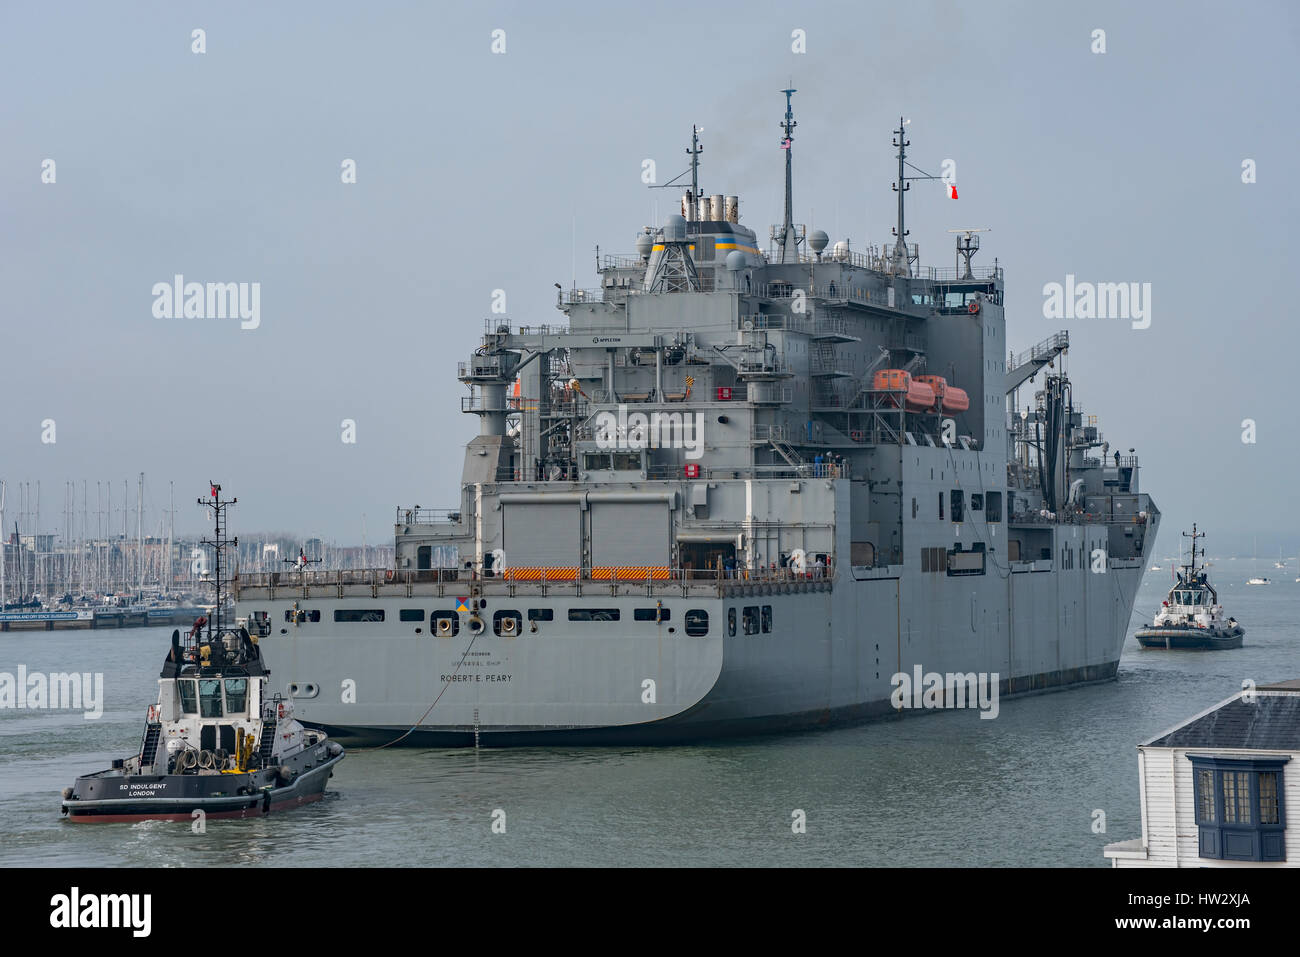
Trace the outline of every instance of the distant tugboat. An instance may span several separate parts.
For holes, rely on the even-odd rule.
[[[1222,606],[1218,604],[1217,591],[1209,584],[1204,565],[1198,567],[1196,561],[1196,540],[1205,534],[1197,532],[1195,523],[1192,533],[1182,533],[1192,539],[1191,562],[1184,565],[1151,625],[1138,630],[1135,637],[1144,648],[1209,650],[1242,647],[1245,629],[1232,618],[1224,619]]]
[[[221,626],[222,593],[221,558],[223,549],[238,542],[224,539],[224,510],[238,500],[220,501],[220,486],[212,484],[210,500],[198,500],[215,512],[216,540],[202,543],[214,549],[217,593],[212,621],[200,617],[184,640],[174,630],[171,649],[160,672],[158,703],[149,707],[139,753],[113,762],[112,768],[78,778],[74,786],[63,791],[62,814],[70,820],[101,822],[149,820],[190,820],[198,810],[213,818],[256,816],[320,799],[336,764],[344,758],[343,748],[321,732],[306,729],[293,718],[293,703],[270,691],[269,674],[259,646],[244,627],[228,628]]]

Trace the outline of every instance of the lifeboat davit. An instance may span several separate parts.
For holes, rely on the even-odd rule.
[[[936,400],[935,392],[931,386],[912,377],[907,371],[894,369],[878,370],[873,377],[873,392],[894,394],[891,397],[895,409],[899,406],[900,400],[906,410],[912,412],[925,412],[933,410]]]
[[[915,377],[917,381],[929,385],[933,390],[942,413],[957,413],[966,411],[969,407],[969,398],[965,390],[948,384],[943,377],[935,375],[924,375]]]

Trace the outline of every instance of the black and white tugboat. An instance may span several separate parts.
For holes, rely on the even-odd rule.
[[[1238,648],[1242,646],[1245,630],[1233,617],[1225,618],[1216,591],[1208,581],[1205,567],[1196,564],[1196,541],[1205,534],[1198,533],[1194,523],[1192,533],[1182,533],[1192,540],[1191,562],[1182,566],[1171,589],[1151,624],[1136,631],[1136,639],[1145,648],[1205,650]]]
[[[211,484],[211,499],[198,501],[214,511],[216,539],[202,542],[214,551],[216,601],[211,620],[200,617],[186,637],[174,630],[172,645],[160,673],[158,703],[149,707],[139,753],[112,762],[112,768],[78,778],[63,794],[62,814],[69,820],[102,822],[193,819],[195,810],[215,818],[256,816],[321,799],[335,765],[344,758],[343,748],[320,731],[307,729],[294,719],[292,702],[271,689],[270,674],[256,639],[243,626],[227,627],[222,624],[222,551],[238,541],[225,539],[225,510],[238,500],[221,501],[219,485]]]

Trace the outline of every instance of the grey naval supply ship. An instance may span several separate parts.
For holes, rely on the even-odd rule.
[[[469,391],[461,406],[481,423],[466,449],[460,500],[455,509],[398,508],[394,569],[359,572],[302,570],[237,577],[237,612],[260,634],[302,721],[345,740],[430,745],[672,742],[757,731],[803,728],[889,715],[895,674],[989,675],[1005,696],[1113,679],[1139,584],[1154,545],[1160,512],[1139,486],[1137,458],[1113,454],[1064,373],[1065,332],[1008,357],[1002,268],[972,266],[979,233],[959,229],[955,268],[922,267],[904,224],[904,198],[913,176],[901,120],[897,134],[897,226],[885,245],[857,250],[792,222],[793,127],[788,90],[781,138],[785,167],[785,217],[762,252],[756,232],[740,222],[738,197],[707,194],[698,186],[700,145],[694,130],[681,213],[637,235],[635,256],[598,256],[599,289],[560,291],[557,304],[568,324],[519,327],[497,316],[458,375]]]

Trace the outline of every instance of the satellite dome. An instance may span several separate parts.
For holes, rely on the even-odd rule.
[[[822,230],[815,230],[808,236],[808,242],[810,247],[814,253],[819,254],[825,249],[829,242],[828,234]]]
[[[664,240],[667,242],[684,242],[686,239],[686,221],[681,215],[673,214],[666,218],[663,230]]]
[[[747,259],[746,254],[739,250],[734,250],[727,255],[725,262],[726,268],[732,272],[736,272],[745,268]]]
[[[850,252],[850,241],[846,239],[835,243],[832,254],[835,259],[847,259]]]
[[[643,259],[647,258],[652,250],[654,242],[653,237],[647,229],[639,233],[635,242],[635,248],[638,255]]]

